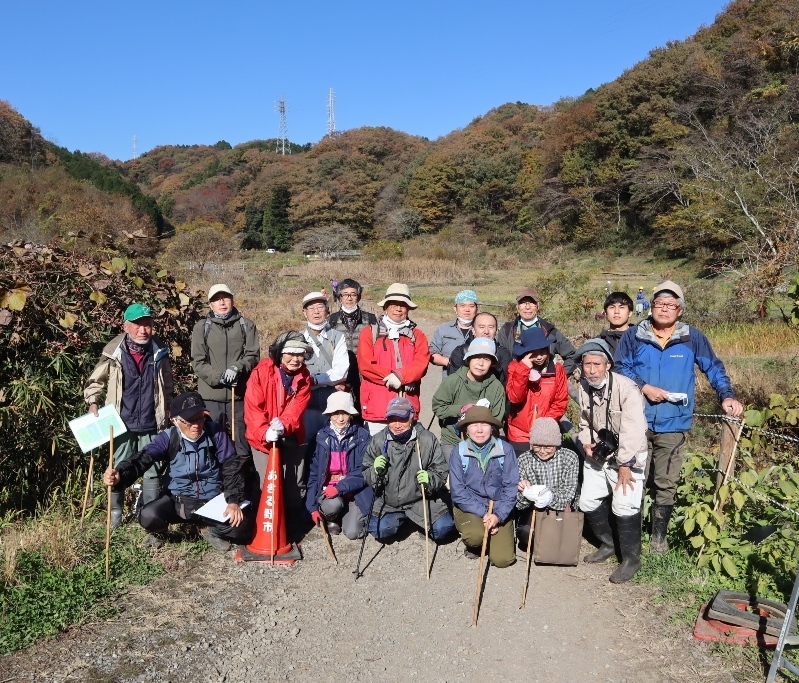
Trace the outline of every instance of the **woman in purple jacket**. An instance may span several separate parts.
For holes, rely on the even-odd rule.
[[[494,431],[502,426],[487,407],[474,406],[468,409],[457,425],[457,429],[468,436],[451,453],[449,464],[449,479],[455,523],[465,545],[467,557],[479,557],[485,529],[489,531],[488,556],[491,564],[499,568],[508,567],[516,562],[512,514],[516,501],[519,473],[516,455],[512,445],[494,436]],[[489,514],[490,501],[495,504]]]

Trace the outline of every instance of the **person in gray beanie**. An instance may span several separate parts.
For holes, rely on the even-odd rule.
[[[559,424],[554,418],[542,417],[535,420],[531,428],[529,438],[530,450],[520,455],[518,460],[520,476],[516,505],[517,515],[516,531],[517,539],[521,547],[525,546],[528,540],[533,509],[543,510],[550,509],[557,511],[570,510],[576,495],[579,471],[579,459],[574,451],[561,447],[561,433]]]

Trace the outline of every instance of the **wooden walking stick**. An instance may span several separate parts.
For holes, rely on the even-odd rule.
[[[480,558],[474,601],[472,622],[471,625],[476,627],[477,623],[479,610],[480,591],[483,577],[483,566],[489,534],[489,529],[485,525]],[[493,514],[494,501],[490,499],[487,515]]]
[[[526,553],[526,568],[524,585],[520,609],[524,609],[526,602],[526,598],[529,582],[529,576],[531,565],[531,550],[536,520],[536,511],[534,507],[532,513],[530,531],[527,544]]]
[[[327,548],[330,556],[336,565],[338,565],[337,558],[334,551],[330,537],[325,524],[323,520],[319,522],[318,526],[320,529],[326,542]]]
[[[90,458],[84,495],[82,503],[82,509],[80,523],[80,527],[82,527],[88,502],[88,498],[91,486],[93,475],[94,458],[92,449],[90,452]]]
[[[235,392],[235,387],[231,385],[231,440],[235,447]]]
[[[106,530],[105,557],[105,575],[107,582],[110,577],[110,543],[111,527],[112,485],[107,485],[107,507]],[[109,469],[113,469],[114,441],[114,432],[112,424],[109,428]]]
[[[425,531],[425,547],[426,577],[428,581],[430,578],[429,545],[429,532],[428,528],[429,522],[429,518],[427,502],[425,490],[425,485],[420,483],[420,486],[422,494]],[[420,470],[424,469],[421,456],[419,441],[417,438],[416,444]]]

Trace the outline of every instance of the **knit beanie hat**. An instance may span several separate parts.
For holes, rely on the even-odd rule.
[[[555,419],[548,417],[540,417],[535,420],[529,434],[529,441],[531,445],[546,446],[561,446],[562,440],[560,428],[558,423]]]

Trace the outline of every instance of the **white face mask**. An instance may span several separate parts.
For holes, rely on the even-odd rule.
[[[590,386],[594,389],[601,389],[606,385],[607,381],[607,374],[603,379],[598,382],[592,382],[586,378],[586,380]]]
[[[358,307],[357,305],[351,307],[343,305],[342,304],[341,309],[341,310],[348,314],[350,314],[356,311]]]
[[[460,317],[457,317],[457,322],[460,327],[464,328],[468,328],[472,327],[473,321],[471,320],[467,320]]]
[[[325,329],[327,323],[316,324],[310,323],[312,322],[307,322],[308,327],[312,330],[317,331],[321,331]]]
[[[534,324],[538,320],[538,316],[536,315],[532,318],[528,320],[524,319],[520,313],[520,317],[522,322],[525,326],[529,326]]]

